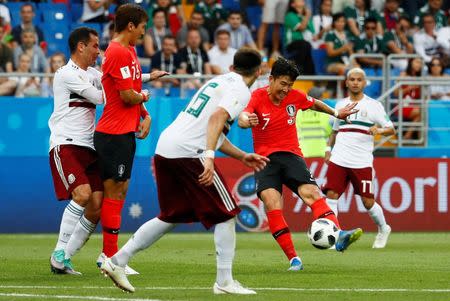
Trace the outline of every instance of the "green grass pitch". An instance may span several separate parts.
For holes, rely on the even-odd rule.
[[[57,238],[56,234],[48,235],[0,235],[0,300],[140,300],[271,300],[276,301],[315,300],[450,300],[450,233],[393,233],[386,249],[378,250],[371,249],[375,233],[367,233],[343,254],[330,250],[317,250],[310,245],[304,233],[295,233],[294,238],[306,269],[299,272],[287,272],[288,263],[269,233],[237,233],[237,250],[234,265],[234,277],[245,285],[256,290],[258,294],[253,296],[213,296],[212,289],[215,277],[215,259],[212,233],[168,234],[151,248],[139,253],[129,264],[142,274],[129,277],[130,281],[138,290],[133,294],[126,294],[113,286],[111,281],[101,275],[95,264],[101,245],[101,237],[95,234],[82,250],[73,259],[76,269],[82,272],[84,276],[52,275],[49,268],[49,257]],[[121,234],[120,245],[124,243],[131,234]]]

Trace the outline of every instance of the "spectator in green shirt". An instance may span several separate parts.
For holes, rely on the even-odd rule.
[[[410,54],[414,53],[413,38],[409,34],[411,26],[411,22],[407,16],[401,16],[394,29],[386,31],[384,37],[384,43],[383,41],[384,48],[383,52],[388,55],[391,54]],[[405,59],[392,60],[392,66],[398,68],[402,71],[406,69],[407,65],[407,60]]]
[[[350,36],[345,30],[346,19],[343,13],[338,13],[333,15],[333,20],[332,27],[333,29],[326,34],[325,39],[327,56],[326,60],[327,70],[328,73],[340,75],[344,75],[346,68],[349,64],[349,57],[353,52],[353,43],[350,39]]]
[[[376,33],[383,36],[383,29],[378,12],[370,8],[370,0],[355,0],[355,6],[349,6],[344,9],[345,18],[347,19],[347,23],[348,29],[354,37],[359,37],[364,30],[364,25],[365,19],[370,17],[377,19],[377,28]]]
[[[364,33],[360,36],[356,43],[355,48],[355,52],[363,54],[370,54],[381,53],[384,48],[383,43],[383,39],[375,34],[377,24],[377,20],[369,17],[365,21]],[[358,58],[358,61],[361,66],[367,68],[381,68],[383,64],[383,60],[376,58]]]
[[[447,18],[445,15],[444,11],[442,9],[443,4],[443,0],[428,0],[428,4],[427,4],[420,9],[419,14],[415,17],[414,21],[414,25],[420,27],[418,28],[423,28],[423,17],[425,14],[429,14],[433,15],[434,18],[436,23],[436,30],[446,26],[447,24]]]
[[[222,24],[226,22],[227,16],[227,12],[223,9],[222,5],[215,0],[204,0],[198,2],[195,6],[194,10],[201,13],[203,16],[205,21],[204,26],[208,31],[210,38],[210,43],[214,43],[214,34],[217,28]]]
[[[285,41],[286,49],[289,53],[290,58],[294,60],[302,74],[313,75],[315,74],[311,51],[311,43],[314,32],[314,28],[311,17],[312,15],[311,10],[308,9],[305,4],[305,0],[290,0],[288,12],[285,17]]]

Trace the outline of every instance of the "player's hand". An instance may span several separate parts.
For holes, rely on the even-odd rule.
[[[144,89],[139,92],[143,95],[143,99],[142,103],[147,102],[150,98],[150,94],[149,90],[145,89]]]
[[[270,160],[269,158],[253,153],[246,153],[242,159],[242,162],[247,166],[255,170],[256,171],[260,171],[265,168],[265,167]]]
[[[378,134],[381,134],[380,129],[376,126],[375,125],[369,128],[369,132],[374,136]]]
[[[167,75],[170,75],[170,73],[166,71],[158,70],[151,72],[150,75],[150,81],[152,81],[160,78]]]
[[[331,151],[327,150],[326,152],[325,150],[325,155],[324,159],[325,163],[329,164],[331,156]]]
[[[347,105],[343,108],[339,110],[338,109],[338,114],[337,118],[339,119],[346,120],[346,122],[351,123],[351,122],[347,120],[347,117],[358,112],[359,110],[353,108],[358,104],[355,102]]]
[[[138,128],[138,132],[136,136],[139,139],[145,139],[148,135],[150,130],[151,122],[152,121],[150,115],[148,115],[141,121]]]
[[[205,158],[205,160],[203,164],[204,165],[204,169],[202,173],[202,174],[199,175],[199,182],[200,184],[206,186],[211,186],[209,185],[213,184],[214,176],[214,159],[212,158]]]
[[[247,128],[253,127],[259,124],[259,120],[256,114],[255,113],[251,113],[243,112],[239,119],[239,123],[238,121],[240,127]]]

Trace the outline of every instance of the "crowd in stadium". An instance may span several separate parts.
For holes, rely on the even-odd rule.
[[[374,58],[360,58],[352,62],[348,61],[352,53],[419,54],[423,60],[396,60],[391,67],[396,73],[409,76],[426,75],[440,77],[448,74],[450,49],[449,1],[439,0],[421,0],[417,1],[401,0],[275,0],[271,1],[195,0],[188,1],[174,0],[143,0],[139,1],[109,0],[75,1],[51,0],[26,2],[1,1],[0,6],[1,25],[0,30],[1,45],[0,66],[2,72],[54,72],[66,62],[68,55],[67,37],[71,29],[84,25],[94,28],[100,33],[102,50],[106,48],[114,31],[112,22],[115,10],[124,3],[135,2],[145,7],[150,18],[145,35],[136,47],[139,57],[149,59],[150,64],[142,64],[145,70],[165,70],[173,74],[220,74],[227,71],[237,49],[246,46],[257,49],[266,57],[269,64],[278,56],[282,55],[295,61],[303,75],[337,74],[344,75],[350,64],[376,70],[381,68],[382,60]],[[52,96],[51,79],[29,78],[13,76],[0,78],[0,95],[31,96]],[[430,96],[435,99],[450,99],[450,87],[435,87]],[[152,82],[155,88],[181,85],[175,78]],[[186,88],[197,88],[201,85],[200,81],[192,80],[182,83]],[[414,63],[422,65],[415,74],[410,73]]]

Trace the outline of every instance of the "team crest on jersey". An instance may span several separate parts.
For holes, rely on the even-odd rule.
[[[289,105],[286,108],[286,110],[289,116],[294,117],[296,112],[296,108],[295,105],[291,105],[293,104]]]
[[[76,178],[73,174],[69,174],[68,179],[69,184],[73,184],[75,182]]]
[[[125,166],[124,164],[120,164],[118,167],[118,173],[119,177],[122,177],[125,171]]]

